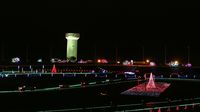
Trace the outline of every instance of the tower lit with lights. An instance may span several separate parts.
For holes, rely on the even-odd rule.
[[[80,38],[80,34],[78,33],[67,33],[66,32],[65,37],[67,40],[67,55],[66,53],[67,59],[75,58],[76,61],[77,59],[77,53],[78,39]]]

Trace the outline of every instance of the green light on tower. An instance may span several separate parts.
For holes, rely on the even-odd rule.
[[[67,42],[67,52],[66,56],[67,54],[67,59],[71,59],[69,60],[73,61],[71,60],[73,57],[75,62],[77,59],[77,53],[78,39],[80,38],[80,34],[78,33],[66,33],[65,38],[66,36]]]

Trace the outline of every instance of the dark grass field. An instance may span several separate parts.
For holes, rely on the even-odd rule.
[[[32,111],[51,110],[58,109],[77,108],[81,108],[97,106],[113,105],[117,105],[137,103],[142,103],[144,104],[148,102],[161,101],[163,101],[167,99],[180,99],[189,98],[200,97],[200,92],[199,90],[200,86],[200,82],[196,81],[173,80],[162,80],[162,81],[167,82],[171,83],[170,87],[163,93],[158,97],[154,97],[134,96],[130,96],[120,95],[120,93],[136,85],[137,81],[128,82],[111,84],[95,86],[91,87],[87,87],[71,89],[56,90],[39,92],[17,93],[1,93],[0,96],[1,101],[0,106],[1,104],[1,109],[7,111],[28,111],[28,112]],[[161,81],[161,80],[155,80],[157,81]]]

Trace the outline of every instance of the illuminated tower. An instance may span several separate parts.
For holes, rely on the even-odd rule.
[[[65,34],[67,41],[67,59],[68,59],[72,60],[74,57],[74,61],[78,60],[77,59],[77,51],[78,39],[80,38],[80,34],[78,33],[66,33],[66,36]]]

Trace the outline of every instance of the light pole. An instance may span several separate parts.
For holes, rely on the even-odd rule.
[[[4,52],[5,52],[4,49],[4,43],[2,39],[1,46],[1,62],[4,62],[4,55],[5,57]]]
[[[96,56],[97,51],[96,50],[96,43],[94,46],[94,63],[98,62],[97,61]]]
[[[190,61],[190,46],[188,44],[187,49],[187,56],[188,54],[187,59],[188,57],[187,62],[189,65]]]
[[[29,48],[28,47],[30,46],[26,45],[26,63],[28,63],[29,59]]]
[[[166,52],[167,54],[166,48],[166,44],[164,47],[164,60],[165,66],[167,64],[166,59],[166,54],[167,56]]]
[[[144,51],[144,46],[142,46],[142,61],[144,61],[144,54],[145,56]]]
[[[116,57],[115,55],[116,61],[117,64],[118,60],[118,48],[116,47],[115,51],[116,55],[115,53]]]

